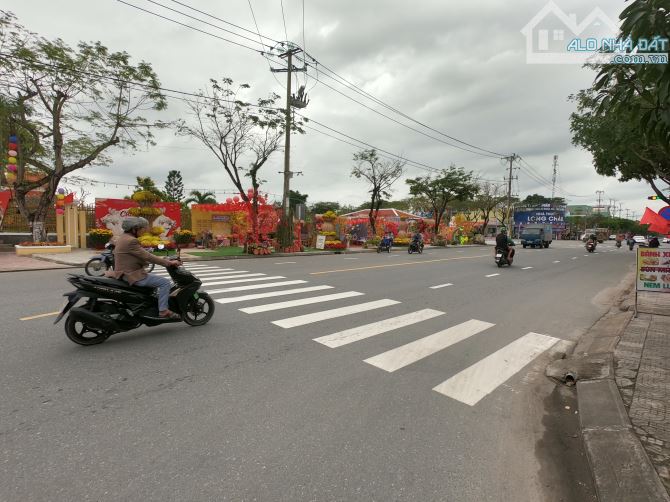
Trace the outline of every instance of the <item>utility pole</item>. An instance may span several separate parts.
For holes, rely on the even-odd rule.
[[[628,208],[625,209],[626,213],[626,219],[631,219],[629,218],[630,210]]]
[[[290,48],[278,57],[287,59],[287,68],[283,68],[279,69],[271,68],[271,71],[276,73],[287,72],[286,103],[285,134],[284,177],[283,183],[282,209],[282,225],[287,232],[283,235],[280,231],[280,238],[282,247],[287,247],[293,244],[293,236],[289,197],[290,191],[290,179],[292,176],[290,169],[290,145],[291,119],[292,107],[304,108],[307,104],[306,94],[304,94],[304,85],[299,91],[297,97],[291,95],[292,75],[293,72],[306,72],[306,66],[299,68],[293,66],[293,55],[303,52],[301,48],[293,46],[289,46]]]
[[[622,217],[623,208],[622,207],[622,203],[619,203],[619,219],[623,218]]]
[[[598,204],[597,206],[598,210],[598,214],[601,215],[602,213],[602,209],[601,202],[602,194],[604,194],[604,191],[602,190],[597,190],[596,193],[598,196]]]
[[[508,187],[507,198],[507,225],[510,230],[510,237],[512,237],[513,223],[512,207],[511,200],[512,190],[513,168],[513,163],[518,157],[515,153],[510,156],[504,158],[509,161]]]
[[[552,187],[551,202],[553,206],[554,203],[555,196],[556,182],[557,177],[558,159],[558,155],[554,155],[553,166]]]

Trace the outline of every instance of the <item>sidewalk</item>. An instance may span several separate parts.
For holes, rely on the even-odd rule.
[[[547,375],[570,385],[576,384],[582,438],[589,461],[599,500],[629,502],[670,501],[670,294],[656,293],[639,294],[639,317],[633,318],[634,286],[632,273],[624,281],[625,286],[610,310],[582,337],[570,358],[552,363],[547,369]]]

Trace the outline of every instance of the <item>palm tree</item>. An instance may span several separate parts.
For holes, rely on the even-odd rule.
[[[215,193],[209,191],[201,192],[197,190],[192,190],[189,194],[190,196],[184,202],[185,205],[192,203],[201,204],[216,204]]]

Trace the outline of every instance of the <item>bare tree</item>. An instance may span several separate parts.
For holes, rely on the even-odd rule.
[[[204,144],[214,155],[222,165],[243,200],[251,205],[252,232],[254,239],[258,240],[258,209],[259,187],[265,180],[259,179],[259,172],[272,154],[281,148],[285,125],[285,111],[274,106],[280,95],[272,93],[266,99],[258,99],[256,106],[242,100],[237,96],[241,90],[250,88],[249,84],[242,84],[233,90],[233,79],[225,78],[220,81],[210,78],[210,88],[206,91],[200,91],[198,99],[188,104],[195,118],[192,124],[180,120],[177,133],[195,138]],[[301,121],[293,121],[291,129],[303,133]],[[246,190],[243,181],[244,176],[250,178],[251,190]]]
[[[110,164],[111,160],[105,153],[112,148],[134,148],[141,139],[151,143],[151,128],[141,113],[166,108],[166,100],[161,93],[158,78],[148,63],[131,64],[129,55],[124,52],[111,52],[99,43],[78,43],[76,50],[59,39],[52,41],[40,37],[21,26],[12,14],[0,11],[0,107],[3,126],[16,140],[18,147],[15,168],[10,177],[16,203],[20,213],[32,226],[33,240],[46,241],[45,219],[49,208],[53,205],[57,188],[64,176],[86,166]],[[26,200],[28,192],[43,189],[36,208],[29,208]]]
[[[474,201],[474,207],[481,212],[483,223],[482,234],[485,235],[491,216],[494,212],[494,211],[506,198],[505,188],[500,184],[488,182],[482,182],[479,186],[479,192]]]
[[[365,179],[370,187],[370,201],[369,220],[372,233],[376,234],[376,220],[383,198],[389,198],[392,186],[403,174],[406,162],[400,159],[394,160],[382,161],[377,154],[376,149],[369,149],[360,151],[354,155],[353,159],[356,163],[352,170],[351,175],[359,179]]]

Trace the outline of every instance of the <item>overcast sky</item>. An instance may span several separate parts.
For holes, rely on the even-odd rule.
[[[559,155],[559,192],[573,204],[595,204],[597,190],[604,190],[604,200],[615,199],[640,217],[652,190],[644,184],[600,177],[594,171],[589,154],[571,145],[569,117],[574,108],[567,96],[590,85],[595,74],[577,65],[526,65],[526,42],[521,30],[547,2],[483,0],[458,1],[342,0],[304,1],[304,22],[302,0],[283,0],[285,32],[281,0],[250,0],[261,34],[276,40],[290,40],[302,46],[323,65],[382,101],[438,131],[495,153],[519,153],[542,177],[551,180],[553,155]],[[285,74],[271,74],[267,61],[257,53],[142,12],[114,0],[22,0],[9,7],[24,26],[49,38],[59,37],[69,43],[98,40],[113,50],[125,50],[136,60],[151,62],[164,87],[192,92],[206,85],[209,78],[229,77],[252,86],[246,97],[252,101],[272,91],[285,96]],[[403,127],[328,88],[325,84],[434,137],[453,143],[444,136],[411,123],[312,70],[306,82],[311,101],[304,115],[357,139],[437,169],[454,163],[489,179],[501,181],[507,172],[503,160],[461,150]],[[134,183],[134,175],[148,175],[162,185],[169,169],[181,170],[187,188],[230,190],[234,188],[216,159],[198,143],[162,130],[157,139],[158,146],[132,154],[122,151],[112,152],[113,165],[78,171],[83,176],[112,183],[88,188],[96,197],[123,197],[130,189],[114,187],[114,183]],[[309,195],[308,203],[328,199],[357,205],[367,198],[365,183],[349,177],[355,148],[312,130],[304,136],[292,138],[291,168],[304,174],[292,179],[291,188]],[[248,0],[182,0],[186,4],[246,28],[256,31]],[[598,6],[615,21],[625,2],[610,0],[555,0],[564,13],[575,13],[579,22]],[[258,45],[170,12],[145,0],[129,0],[131,3],[247,45]],[[267,192],[281,194],[283,154],[279,151],[263,169]],[[550,188],[533,180],[525,170],[515,171],[514,191],[522,197],[534,192],[550,196]],[[185,103],[171,99],[162,119],[189,118]],[[395,185],[394,199],[408,195],[404,180]],[[407,177],[427,174],[417,167],[408,167]],[[195,15],[227,29],[231,27],[204,15]],[[156,0],[169,7],[186,10],[170,0]],[[299,83],[305,83],[305,75],[297,76]]]

